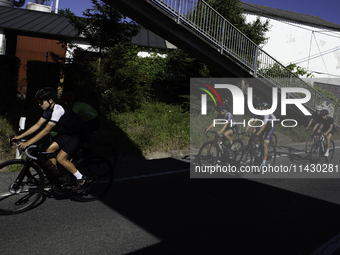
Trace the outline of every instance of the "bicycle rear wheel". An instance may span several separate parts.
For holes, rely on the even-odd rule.
[[[116,166],[118,159],[118,154],[116,149],[112,144],[105,142],[100,142],[93,145],[89,148],[90,153],[93,154],[104,157],[109,160],[113,168]]]
[[[30,167],[28,171],[24,177],[20,185],[16,183],[17,178],[20,172],[24,168],[26,161],[18,159],[13,159],[0,164],[0,214],[14,214],[26,211],[37,203],[41,197],[44,189],[44,175],[42,171],[38,166],[34,164]]]
[[[216,147],[218,146],[217,142],[209,141],[207,142],[205,142],[201,147],[198,153],[197,161],[198,165],[203,166],[209,166],[216,165],[218,161],[220,158],[220,152],[218,148]]]
[[[80,201],[87,202],[96,200],[103,196],[108,190],[112,184],[114,178],[114,174],[113,169],[109,161],[105,157],[94,155],[90,155],[78,161],[75,165],[79,171],[91,180],[83,185],[85,185],[83,192],[79,193],[73,193],[74,198]]]
[[[277,137],[275,133],[273,133],[272,136],[271,140],[269,144],[274,146],[275,148],[277,145]]]

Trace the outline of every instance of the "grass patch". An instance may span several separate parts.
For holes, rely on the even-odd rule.
[[[0,116],[0,161],[4,161],[13,158],[15,154],[15,146],[9,147],[9,136],[16,133],[14,130],[13,126],[10,124],[6,117],[7,116]]]
[[[182,150],[189,149],[190,139],[190,132],[189,113],[184,111],[180,106],[166,104],[159,102],[144,102],[140,108],[133,112],[129,112],[118,114],[113,114],[110,116],[110,120],[115,122],[116,126],[125,132],[131,141],[145,153],[159,151]]]

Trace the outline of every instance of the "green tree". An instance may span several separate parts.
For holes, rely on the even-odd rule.
[[[129,42],[133,36],[137,35],[141,27],[132,20],[127,21],[127,17],[119,12],[109,5],[97,0],[91,0],[93,5],[91,9],[87,9],[82,13],[85,18],[76,16],[68,9],[61,12],[67,17],[77,30],[78,34],[83,36],[87,39],[94,49],[101,53],[111,47],[118,43],[125,42]]]
[[[258,16],[255,21],[251,23],[247,23],[245,16],[243,13],[242,4],[239,0],[207,0],[206,2],[213,8],[221,15],[225,18],[243,33],[257,45],[261,45],[265,43],[268,38],[265,37],[265,33],[269,31],[269,20],[262,22]]]
[[[86,18],[76,17],[69,9],[62,12],[75,27],[79,35],[85,36],[86,40],[90,43],[94,52],[88,52],[74,46],[77,50],[70,66],[69,78],[65,77],[66,85],[72,84],[69,88],[73,87],[83,99],[95,105],[99,105],[101,112],[108,115],[115,111],[122,112],[137,108],[145,98],[150,89],[146,86],[141,86],[140,70],[137,59],[138,47],[134,46],[130,44],[131,38],[139,32],[140,26],[133,21],[128,21],[126,17],[107,4],[97,0],[92,0],[93,7],[84,11],[83,14]],[[80,78],[75,81],[74,77]],[[74,72],[77,71],[78,75]]]

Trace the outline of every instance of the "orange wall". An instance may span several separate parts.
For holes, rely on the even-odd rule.
[[[21,65],[19,69],[18,90],[20,92],[23,94],[26,94],[27,80],[26,67],[27,61],[33,60],[36,61],[46,61],[46,53],[51,51],[60,56],[65,57],[65,53],[61,45],[58,40],[49,39],[33,37],[23,36],[18,35],[17,40],[16,55],[21,61]],[[48,58],[48,62],[54,62],[50,56]]]

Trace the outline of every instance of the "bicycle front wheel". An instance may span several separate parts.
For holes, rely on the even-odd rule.
[[[309,156],[310,157],[311,163],[316,164],[319,160],[321,156],[320,151],[321,149],[319,145],[317,144],[319,143],[314,143],[311,148]]]
[[[205,142],[201,147],[198,153],[197,160],[198,165],[203,166],[210,166],[215,165],[217,164],[220,157],[220,152],[218,148],[216,147],[218,146],[217,142],[209,141],[207,142]]]
[[[33,164],[28,170],[21,183],[18,185],[16,181],[21,170],[22,170],[26,163],[24,160],[17,159],[13,159],[0,164],[0,214],[14,214],[26,211],[37,203],[41,197],[43,192],[45,179],[42,171],[37,165]]]
[[[235,157],[236,152],[243,146],[243,143],[241,139],[234,139],[232,145],[231,145],[228,146],[228,151],[227,151],[229,163],[233,164],[233,161]]]
[[[276,147],[270,144],[268,146],[268,154],[266,162],[267,166],[268,165],[274,166],[276,159]]]
[[[314,143],[314,136],[308,136],[307,141],[306,139],[305,150],[306,155],[309,155],[311,151],[311,149]]]
[[[112,184],[114,177],[114,172],[112,166],[109,161],[105,157],[94,155],[90,155],[80,160],[75,164],[78,170],[84,175],[90,179],[85,185],[84,190],[80,193],[74,193],[73,195],[77,200],[85,202],[89,201],[93,201],[98,199],[101,197],[108,191]]]

